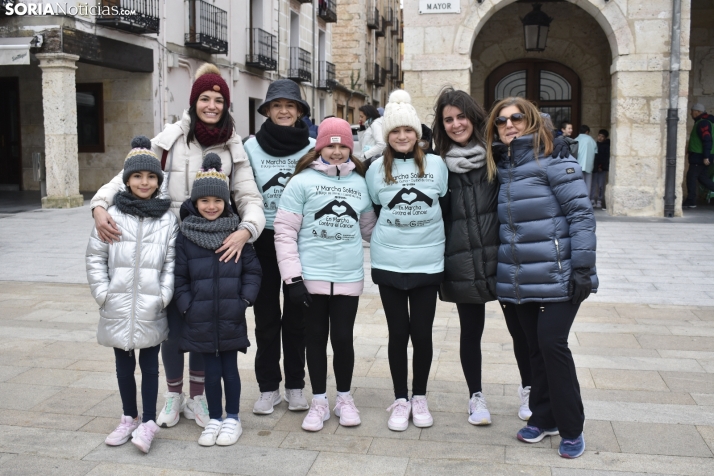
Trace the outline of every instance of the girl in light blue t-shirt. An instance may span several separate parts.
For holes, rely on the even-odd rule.
[[[369,240],[376,220],[364,175],[365,166],[352,156],[353,142],[350,125],[342,119],[328,118],[320,124],[315,148],[301,158],[282,194],[274,222],[276,254],[281,277],[287,286],[289,299],[302,308],[306,327],[306,357],[313,393],[310,409],[302,424],[302,429],[319,432],[330,415],[326,393],[327,362],[326,345],[330,336],[334,355],[333,363],[337,390],[335,413],[343,426],[360,425],[360,418],[350,391],[354,362],[353,333],[359,298],[363,290],[363,258],[362,239]]]

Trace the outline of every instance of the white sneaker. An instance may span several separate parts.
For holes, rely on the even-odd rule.
[[[491,418],[490,413],[487,407],[485,398],[482,392],[475,392],[472,396],[469,402],[469,415],[468,422],[478,426],[491,424]]]
[[[216,441],[222,426],[222,422],[218,420],[210,419],[204,430],[198,440],[199,445],[208,447],[216,444]]]
[[[412,416],[412,420],[415,426],[421,428],[431,427],[433,424],[433,418],[428,408],[426,396],[419,395],[421,396],[413,396],[411,400]]]
[[[323,427],[323,422],[330,418],[330,412],[327,399],[318,398],[313,398],[308,414],[305,417],[301,426],[305,431],[320,431]]]
[[[278,390],[270,392],[262,392],[259,398],[254,405],[253,413],[258,414],[271,414],[274,410],[274,406],[281,402],[282,398]]]
[[[105,440],[105,443],[110,446],[118,446],[127,442],[136,428],[138,428],[141,423],[141,419],[134,419],[130,416],[123,415],[121,418],[120,423],[113,432],[108,435]]]
[[[359,415],[359,411],[356,407],[352,396],[348,394],[349,395],[338,395],[336,399],[336,404],[334,408],[335,415],[340,418],[339,423],[343,426],[356,426],[361,424],[361,420]]]
[[[170,392],[166,392],[164,396],[166,400],[164,406],[160,412],[156,421],[156,424],[161,427],[167,428],[175,426],[179,421],[179,416],[186,406],[186,401],[183,393]]]
[[[388,421],[388,429],[395,431],[405,431],[408,427],[409,419],[411,411],[411,403],[405,399],[401,398],[395,401],[387,410],[392,412]]]
[[[185,417],[185,418],[195,420],[196,424],[201,427],[205,427],[210,420],[206,398],[204,395],[199,395],[188,399],[183,412]]]
[[[238,440],[242,433],[242,426],[240,421],[232,418],[226,418],[223,422],[215,443],[220,446],[227,446],[235,444]]]
[[[288,409],[292,411],[301,411],[306,410],[310,407],[306,399],[303,394],[303,389],[291,389],[285,388],[285,392],[284,399],[288,404]]]
[[[602,208],[601,202],[599,199],[597,202],[596,200],[595,207],[598,208]]]
[[[531,388],[532,387],[528,386],[524,388],[519,385],[518,392],[521,404],[518,413],[518,415],[521,420],[528,421],[532,414],[531,410],[529,408],[529,397]]]

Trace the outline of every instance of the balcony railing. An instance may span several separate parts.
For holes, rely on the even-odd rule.
[[[318,13],[318,17],[322,18],[327,23],[337,22],[336,4],[336,0],[318,0],[319,4]]]
[[[325,61],[320,61],[319,63],[318,80],[317,89],[331,90],[336,86],[337,82],[335,78],[335,65],[329,62]]]
[[[395,62],[393,66],[392,74],[391,75],[393,83],[397,86],[402,82],[401,73],[400,68],[396,62]]]
[[[384,17],[380,17],[380,27],[375,30],[375,35],[378,37],[384,37],[385,35],[386,26],[385,25],[385,21]]]
[[[311,55],[309,52],[298,47],[289,47],[289,61],[288,78],[298,82],[311,82],[312,78],[311,65]]]
[[[403,43],[404,36],[403,27],[401,27],[398,32],[396,39],[398,43]]]
[[[394,22],[392,24],[392,32],[395,33],[399,32],[400,30],[400,22],[398,18],[395,18]]]
[[[259,28],[248,29],[248,38],[249,52],[246,56],[246,65],[268,71],[274,71],[277,67],[277,55],[276,51],[277,43],[277,37]]]
[[[95,20],[97,24],[108,26],[123,30],[142,34],[145,33],[158,33],[160,23],[159,0],[100,0],[98,3],[101,12],[107,11],[108,15],[98,15]],[[7,2],[3,0],[3,12],[5,11],[4,6]]]
[[[308,3],[312,3],[312,0],[297,0],[298,3],[303,4]]]
[[[227,33],[227,12],[203,0],[188,0],[187,4],[188,8],[188,31],[185,35],[185,46],[201,50],[213,54],[226,54],[228,50]]]
[[[393,71],[394,63],[395,65],[393,58],[391,57],[386,57],[384,63],[384,68],[386,72],[386,74],[392,75]]]
[[[369,67],[368,76],[366,80],[368,83],[372,83],[376,87],[380,87],[385,84],[386,74],[386,70],[380,67],[380,65],[376,63],[372,63],[370,69]]]
[[[386,25],[392,25],[394,21],[394,12],[393,8],[390,7],[386,9],[385,14],[384,21]]]
[[[367,27],[371,29],[380,29],[380,14],[378,9],[376,8],[367,11]]]

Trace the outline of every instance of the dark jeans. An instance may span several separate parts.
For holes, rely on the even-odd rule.
[[[159,364],[158,357],[160,345],[139,350],[130,351],[114,348],[118,385],[123,408],[123,414],[134,418],[138,416],[136,393],[137,389],[134,374],[136,367],[136,353],[139,352],[139,364],[142,376],[141,390],[143,415],[142,422],[147,422],[156,419],[156,406],[159,382]]]
[[[433,355],[432,330],[435,314],[437,293],[440,286],[427,286],[404,290],[379,284],[379,291],[386,317],[389,331],[388,356],[396,399],[403,398],[408,398],[408,359],[407,348],[410,336],[413,348],[413,372],[412,395],[426,395],[427,383]]]
[[[475,393],[482,391],[482,363],[481,342],[485,321],[485,304],[457,304],[461,330],[460,337],[460,360],[469,390],[469,397]],[[504,315],[509,332],[513,340],[514,353],[521,378],[521,386],[526,387],[531,385],[531,372],[529,356],[528,342],[516,315],[512,313],[506,313],[504,308]]]
[[[327,361],[326,348],[329,336],[333,351],[333,368],[338,392],[350,392],[354,366],[353,330],[359,301],[358,296],[326,295],[311,294],[312,302],[309,308],[304,308],[304,312],[306,328],[306,346],[307,362],[313,394],[326,394]]]
[[[686,200],[688,203],[695,204],[696,202],[698,188],[697,184],[700,183],[705,187],[714,192],[714,183],[707,172],[710,167],[707,165],[690,163],[686,178],[687,188],[688,193]]]
[[[223,414],[223,408],[222,404],[223,390],[221,384],[221,378],[225,387],[225,396],[226,402],[225,409],[227,414],[238,414],[240,401],[241,385],[237,363],[237,350],[223,351],[217,353],[202,353],[205,364],[205,392],[209,413],[210,419],[221,419]]]
[[[162,359],[167,380],[175,380],[183,378],[184,372],[184,352],[179,350],[182,329],[183,319],[173,299],[167,308],[169,332],[168,339],[161,344],[161,349]],[[189,352],[189,369],[193,371],[204,371],[204,364],[202,354],[195,352]]]
[[[504,313],[516,314],[528,340],[532,373],[532,381],[529,404],[532,415],[527,424],[541,428],[558,428],[562,437],[568,439],[577,438],[582,432],[585,418],[575,366],[568,344],[568,335],[579,307],[566,300],[566,302],[548,303],[505,304]]]
[[[290,300],[287,288],[282,282],[277,261],[274,243],[274,230],[265,229],[254,245],[263,273],[261,286],[254,307],[257,350],[255,362],[255,371],[260,391],[265,392],[278,390],[282,378],[280,366],[281,346],[281,332],[282,336],[283,365],[285,376],[285,387],[291,389],[302,389],[305,385],[305,327],[301,307]],[[280,291],[282,287],[284,299],[282,314],[280,307]]]

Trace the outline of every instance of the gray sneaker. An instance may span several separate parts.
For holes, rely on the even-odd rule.
[[[286,387],[285,392],[284,400],[288,403],[288,409],[292,411],[300,411],[307,410],[310,408],[306,399],[303,395],[303,389],[287,389]]]
[[[274,406],[281,402],[281,398],[279,390],[269,392],[262,392],[259,398],[254,405],[253,413],[258,414],[271,414],[274,410]]]

